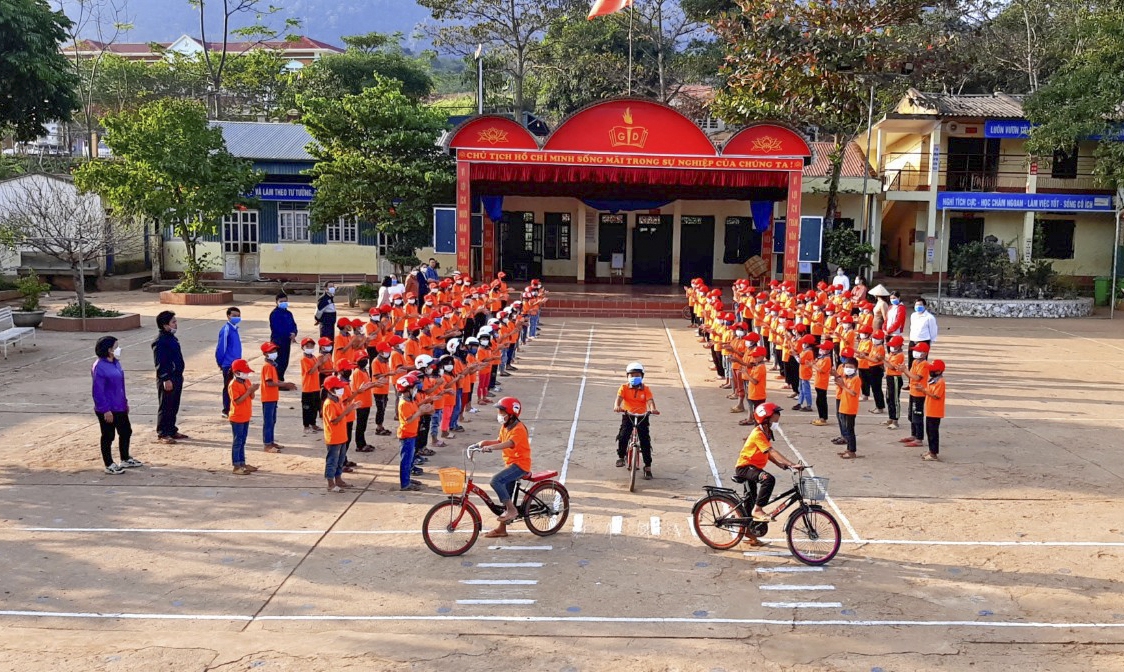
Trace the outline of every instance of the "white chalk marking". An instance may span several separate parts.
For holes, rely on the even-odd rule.
[[[530,605],[535,604],[535,600],[531,599],[467,599],[463,600],[456,600],[456,604],[463,605]]]
[[[1124,351],[1124,348],[1122,348],[1113,344],[1100,341],[1090,338],[1073,334],[1068,332],[1050,327],[1046,327],[1046,329],[1070,336],[1095,343],[1098,345],[1108,347],[1119,350]]]
[[[824,584],[817,585],[758,585],[759,589],[765,591],[828,591],[835,590],[834,585]]]
[[[746,551],[742,554],[747,557],[787,557],[790,555],[785,552],[775,551]]]
[[[501,546],[495,545],[487,547],[490,550],[521,551],[549,551],[553,549],[553,546],[548,545],[544,546]]]
[[[623,527],[623,516],[612,516],[610,524],[610,535],[617,535],[621,534]]]
[[[650,534],[653,536],[660,536],[661,532],[661,519],[657,516],[650,516]]]
[[[467,585],[538,585],[538,580],[511,579],[499,579],[495,580],[477,579],[461,580],[460,583]]]
[[[79,533],[142,533],[165,534],[258,534],[281,535],[320,535],[325,534],[323,530],[229,529],[183,528],[84,528],[25,527],[27,528],[14,528],[18,531],[28,532]],[[401,531],[386,531],[387,534],[397,534]],[[420,534],[420,530],[411,533]]]
[[[819,608],[841,608],[843,603],[837,602],[762,602],[761,605],[767,608],[792,608],[796,609]]]
[[[559,479],[560,483],[565,484],[568,472],[569,462],[574,448],[580,413],[587,381],[587,373],[591,353],[594,331],[594,327],[590,326],[589,335],[587,345],[587,349],[583,366],[581,381],[577,398],[573,420],[567,444],[567,447]]]
[[[510,563],[498,562],[492,563],[478,563],[474,566],[481,568],[539,568],[543,567],[543,563],[539,562],[514,562]]]
[[[861,540],[860,536],[829,494],[825,496],[827,502],[851,536],[853,541],[857,542]],[[806,463],[805,459],[788,438],[782,429],[777,428],[777,431],[790,449],[797,457],[801,463]],[[808,474],[814,476],[814,470],[808,469]]]
[[[824,572],[824,567],[802,567],[794,566],[792,567],[782,566],[780,567],[760,567],[755,570],[759,573],[793,573],[816,572]]]
[[[695,529],[693,517],[688,515],[687,520],[687,526],[690,532],[691,536],[697,539],[698,537]]]
[[[582,532],[584,527],[584,514],[574,514],[573,519],[573,532],[576,534]]]
[[[0,616],[7,616],[18,617],[23,616],[49,618],[77,618],[110,619],[157,620],[189,620],[212,621],[253,621],[254,617],[250,615],[194,614],[151,614],[100,612],[48,612],[13,610],[0,610]]]
[[[665,331],[671,347],[680,375],[695,421],[714,480],[716,486],[721,486],[722,484],[713,454],[690,386],[676,346],[670,328],[665,327]]]

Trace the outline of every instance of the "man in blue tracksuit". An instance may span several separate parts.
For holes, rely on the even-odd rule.
[[[187,435],[180,433],[176,423],[184,380],[184,361],[181,348],[175,334],[178,325],[174,311],[163,311],[156,316],[156,323],[159,334],[152,344],[153,355],[158,381],[157,391],[158,395],[157,432],[159,442],[165,444],[174,444],[178,441],[188,439]]]
[[[285,373],[289,363],[291,344],[296,342],[298,330],[295,319],[288,309],[289,305],[287,295],[282,291],[276,297],[277,306],[271,313],[269,318],[271,342],[277,346],[277,357],[274,363],[277,371],[279,381],[285,382]]]
[[[233,377],[231,367],[234,361],[242,358],[242,346],[237,325],[241,322],[240,309],[236,307],[227,308],[226,314],[229,320],[220,330],[215,354],[216,362],[222,373],[223,380],[222,401],[222,414],[224,418],[229,416],[230,406],[229,385]]]

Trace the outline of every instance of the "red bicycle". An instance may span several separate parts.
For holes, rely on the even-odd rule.
[[[447,500],[434,505],[424,516],[422,534],[426,545],[436,554],[447,557],[463,555],[476,543],[482,526],[481,515],[477,506],[470,501],[469,495],[475,494],[497,517],[504,513],[504,506],[492,500],[484,490],[474,483],[475,457],[482,449],[470,446],[465,453],[466,469],[446,468],[438,470],[443,491],[449,496]],[[563,526],[569,516],[569,494],[565,487],[555,479],[557,471],[531,473],[516,484],[513,495],[513,502],[518,512],[515,520],[522,519],[535,536],[548,536],[557,533]],[[525,482],[531,484],[524,489]]]

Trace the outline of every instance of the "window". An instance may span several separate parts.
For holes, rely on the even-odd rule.
[[[1059,179],[1074,179],[1077,177],[1078,165],[1078,149],[1075,145],[1070,151],[1056,150],[1053,154],[1051,169],[1051,177]]]
[[[222,240],[224,253],[256,254],[258,250],[258,210],[236,210],[222,218]]]
[[[761,234],[756,230],[751,217],[726,217],[723,262],[729,264],[741,264],[753,256],[761,254]]]
[[[305,242],[309,241],[309,232],[310,214],[305,203],[279,202],[278,209],[279,241]]]
[[[1074,259],[1074,244],[1075,220],[1038,220],[1035,227],[1036,247],[1040,246],[1043,258],[1052,259]],[[1037,239],[1040,234],[1042,239]]]
[[[554,260],[570,260],[571,213],[545,213],[544,252],[544,258]]]
[[[599,236],[598,251],[598,261],[611,262],[613,253],[625,254],[626,249],[626,240],[627,236],[626,215],[622,214],[603,214],[599,215],[599,223],[598,232]]]
[[[387,257],[392,245],[392,238],[390,234],[379,232],[376,235],[377,254],[381,257]]]
[[[358,243],[358,223],[354,218],[340,217],[336,222],[327,224],[326,233],[327,242],[332,243]]]

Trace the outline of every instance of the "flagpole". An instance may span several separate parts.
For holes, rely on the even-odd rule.
[[[633,27],[635,8],[634,2],[629,2],[629,25],[628,42],[629,46],[628,61],[628,84],[627,86],[628,96],[631,97],[633,73]]]

